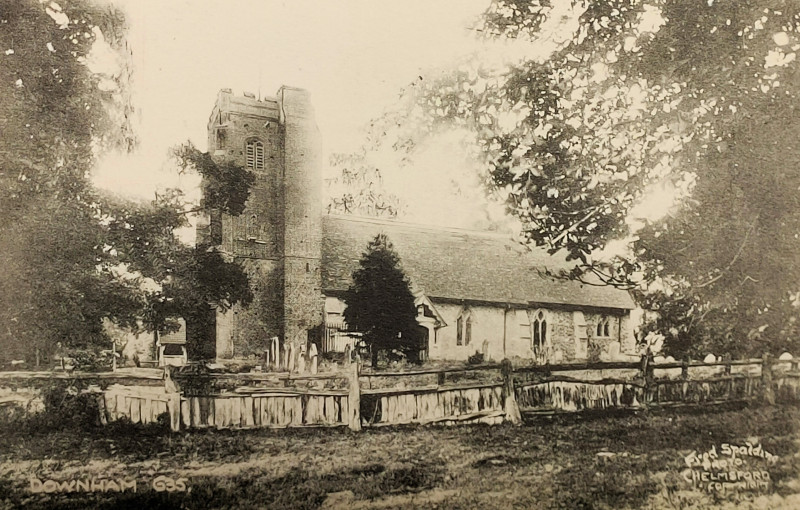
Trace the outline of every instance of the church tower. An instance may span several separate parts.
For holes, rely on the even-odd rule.
[[[236,217],[211,211],[208,224],[198,227],[198,239],[216,244],[222,252],[242,262],[247,269],[255,299],[249,307],[235,307],[226,313],[216,313],[216,357],[229,358],[262,353],[272,336],[297,346],[307,340],[309,333],[322,323],[321,274],[321,220],[322,210],[321,141],[309,95],[305,90],[285,86],[280,88],[274,98],[257,99],[251,94],[236,96],[228,89],[220,90],[208,124],[208,150],[216,161],[232,161],[252,171],[257,176],[244,212]]]

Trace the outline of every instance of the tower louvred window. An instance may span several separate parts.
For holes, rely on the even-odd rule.
[[[264,169],[264,150],[263,143],[257,140],[253,140],[246,143],[246,167],[252,169]]]

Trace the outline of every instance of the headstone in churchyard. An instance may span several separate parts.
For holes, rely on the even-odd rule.
[[[306,361],[307,347],[306,343],[302,343],[298,349],[297,358],[296,368],[298,373],[305,373],[306,369]]]
[[[280,351],[279,340],[277,336],[272,336],[270,344],[270,358],[272,361],[274,370],[280,370]]]
[[[318,353],[316,345],[312,342],[309,348],[309,353],[308,353],[310,361],[310,374],[318,374]]]
[[[293,344],[289,344],[286,350],[286,355],[287,361],[285,369],[289,372],[294,372],[295,368],[295,348]]]
[[[619,358],[621,349],[620,342],[614,341],[609,344],[608,351],[608,356],[610,360],[616,360]]]

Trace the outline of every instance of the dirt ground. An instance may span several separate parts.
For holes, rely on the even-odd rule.
[[[69,431],[28,433],[24,430],[6,430],[0,438],[0,508],[264,508],[275,509],[480,508],[587,509],[800,508],[800,407],[729,407],[675,411],[655,411],[624,414],[538,418],[520,426],[396,427],[355,432],[343,429],[166,432],[156,427],[112,426],[83,432]],[[732,484],[723,489],[702,478],[704,470],[718,476],[720,472],[759,473],[766,483]],[[694,450],[700,463],[704,452],[714,452],[706,461],[729,460],[730,468],[686,464]],[[758,449],[725,456],[724,447],[749,444]]]

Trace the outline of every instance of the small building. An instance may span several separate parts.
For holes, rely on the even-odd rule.
[[[183,366],[187,364],[188,360],[186,345],[186,325],[184,319],[179,319],[180,325],[180,329],[176,331],[160,335],[157,342],[157,356],[158,366]]]
[[[344,325],[342,295],[370,240],[384,232],[395,247],[414,288],[420,328],[424,331],[427,358],[464,360],[477,351],[492,359],[513,357],[552,362],[585,359],[589,354],[591,341],[608,352],[630,352],[635,347],[630,314],[635,305],[627,292],[608,287],[588,285],[545,275],[545,270],[566,267],[544,251],[530,250],[503,234],[427,226],[384,220],[323,214],[321,142],[308,92],[283,86],[274,97],[235,96],[228,88],[220,91],[208,122],[208,150],[217,162],[233,162],[251,170],[257,176],[244,213],[234,218],[214,210],[198,224],[198,242],[211,243],[230,258],[241,261],[249,275],[255,299],[248,308],[237,306],[225,313],[217,312],[210,337],[215,345],[217,358],[235,358],[263,353],[274,335],[296,347],[314,339],[324,350],[340,351],[359,338]]]

